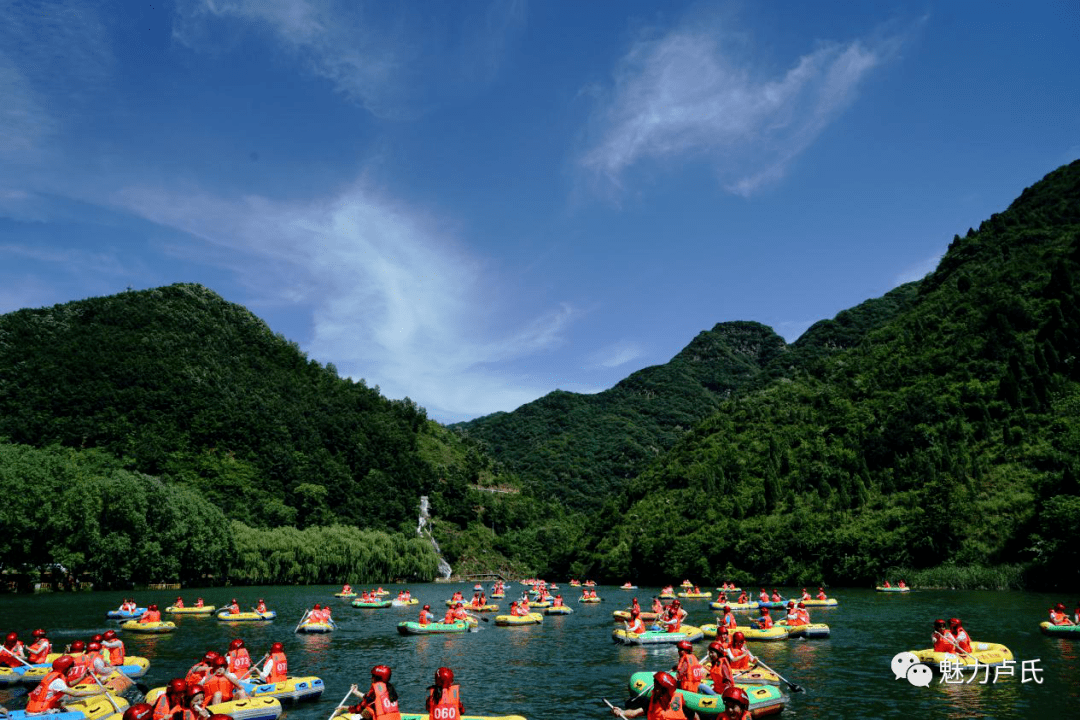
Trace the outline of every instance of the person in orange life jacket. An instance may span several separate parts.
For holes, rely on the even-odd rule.
[[[553,607],[561,607],[565,606],[565,604],[561,594],[558,594],[553,598],[552,603]]]
[[[698,693],[698,687],[706,676],[707,672],[693,653],[693,646],[689,641],[684,640],[677,643],[678,661],[674,668],[679,689]]]
[[[46,659],[52,648],[51,643],[47,638],[45,629],[35,629],[32,634],[34,640],[32,644],[26,648],[28,660],[31,664],[42,664],[46,662]]]
[[[165,692],[160,695],[153,705],[152,720],[194,720],[194,714],[187,706],[187,696],[188,684],[184,679],[175,678],[169,681]]]
[[[731,639],[729,633],[728,626],[723,624],[717,625],[717,635],[714,642],[719,644],[726,650],[731,644]],[[726,659],[726,654],[724,656]]]
[[[811,600],[812,599],[806,588],[805,587],[802,589],[801,598],[799,598],[803,601]]]
[[[266,660],[262,667],[253,671],[260,679],[264,683],[272,683],[281,682],[287,679],[288,675],[288,662],[281,642],[274,642],[271,646]]]
[[[957,643],[956,639],[948,629],[946,622],[942,619],[934,620],[934,629],[931,638],[934,652],[955,653],[957,650]]]
[[[747,594],[745,591],[741,591],[739,597],[737,601],[740,604],[744,604],[748,603],[749,599]]]
[[[102,694],[106,691],[100,687],[82,691],[73,689],[67,679],[67,674],[75,664],[75,659],[68,655],[63,655],[52,662],[51,669],[30,693],[26,709],[27,713],[43,713],[59,709],[64,695],[75,698],[89,697]]]
[[[718,619],[718,625],[722,625],[731,628],[735,628],[737,625],[737,621],[729,605],[725,605],[723,609],[723,616]]]
[[[651,612],[655,614],[658,617],[663,613],[664,607],[659,597],[654,597],[652,603],[651,608]]]
[[[229,614],[236,615],[240,613],[240,607],[236,598],[233,598],[228,606]]]
[[[774,602],[782,602],[783,598],[774,587],[772,592],[771,601]]]
[[[657,631],[668,632],[678,632],[681,622],[677,609],[673,604],[666,607],[662,615],[658,618],[654,627]]]
[[[686,720],[683,695],[677,688],[677,680],[669,673],[661,671],[653,674],[653,687],[646,707],[639,707],[624,709],[612,707],[612,714],[625,718],[635,718],[644,716],[649,720]]]
[[[246,675],[251,667],[251,658],[243,640],[239,638],[235,638],[230,642],[229,649],[225,656],[228,666],[228,671],[239,678]]]
[[[344,708],[339,708],[334,714],[360,714],[367,720],[400,720],[401,715],[398,706],[398,693],[390,680],[392,672],[388,666],[378,665],[373,668],[371,672],[372,679],[371,686],[366,694],[361,695],[357,685],[352,685],[350,689],[351,693],[361,698],[360,703]]]
[[[725,646],[719,641],[714,641],[708,647],[708,678],[712,680],[712,685],[703,684],[699,685],[697,692],[708,695],[714,695],[721,694],[725,689],[734,685],[734,681],[730,666],[725,654]]]
[[[212,662],[212,672],[201,684],[203,685],[208,705],[214,705],[233,700],[234,695],[240,699],[246,699],[247,696],[243,686],[234,674],[228,672],[228,661],[223,657],[219,656]]]
[[[799,625],[798,621],[798,615],[795,600],[789,600],[786,607],[786,613],[783,619],[784,623],[790,626]]]
[[[161,614],[156,604],[151,604],[139,619],[138,623],[148,623],[161,622]]]
[[[631,610],[637,610],[640,614],[641,608],[637,597],[633,597],[632,600]]]
[[[741,687],[733,686],[724,690],[721,696],[725,709],[723,713],[716,720],[749,720],[753,717],[749,710],[749,699],[745,691]]]
[[[907,587],[905,582],[902,580],[900,580],[897,586],[900,588],[905,588]]]
[[[763,587],[759,594],[759,602],[769,602],[770,598],[768,593]]]
[[[190,668],[184,679],[189,684],[201,684],[205,678],[209,675],[213,661],[220,655],[214,651],[208,651],[202,658],[197,661],[195,665]]]
[[[640,612],[637,610],[632,610],[630,614],[630,622],[623,622],[627,632],[630,633],[641,634],[646,632],[646,628],[643,622],[640,618]]]
[[[102,654],[102,650],[100,642],[92,642],[88,644],[86,655],[88,659],[86,663],[87,669],[92,674],[103,684],[116,669],[112,665],[108,664]],[[125,690],[135,683],[121,674],[114,681],[124,685],[123,690]]]
[[[195,607],[200,608],[204,607],[204,601],[202,597],[200,597],[196,599]]]
[[[1049,610],[1050,619],[1049,620],[1050,624],[1058,626],[1076,624],[1071,620],[1069,619],[1066,613],[1066,606],[1062,603],[1057,603],[1054,607]]]
[[[826,600],[827,596],[823,588],[824,587],[819,587],[819,591],[815,597],[819,600]]]
[[[269,612],[263,598],[259,598],[256,607],[256,612],[260,613],[264,613]]]
[[[205,692],[203,686],[198,684],[194,685],[189,684],[185,695],[186,701],[186,706],[191,712],[194,717],[206,720],[211,717],[211,713],[205,708]]]
[[[949,622],[951,631],[957,642],[959,649],[967,653],[972,652],[972,649],[970,637],[962,626],[961,621],[957,618],[951,618]]]
[[[797,605],[796,613],[797,617],[797,625],[807,625],[811,624],[809,613],[804,602],[800,601]]]
[[[119,666],[124,664],[126,653],[125,645],[122,640],[118,638],[115,630],[109,630],[104,633],[101,643],[103,649],[108,655],[110,665]]]
[[[65,652],[71,652],[74,662],[65,675],[65,680],[69,686],[77,685],[85,677],[87,670],[87,663],[89,659],[85,652],[86,645],[82,640],[77,640],[72,643],[66,648]]]
[[[717,598],[717,602],[722,603],[727,603],[728,599],[724,591],[719,591]]]
[[[176,608],[184,608],[184,603],[182,597],[177,597],[175,601],[173,606]]]
[[[345,583],[342,588],[342,594],[348,594],[352,593],[352,589],[350,584],[346,583]]]
[[[431,611],[430,605],[424,605],[419,614],[418,623],[419,625],[424,626],[434,621],[435,621],[435,616]]]
[[[757,664],[757,659],[749,650],[746,646],[744,633],[740,631],[735,631],[732,636],[731,646],[726,649],[726,654],[732,670],[745,670]]]
[[[435,673],[435,683],[428,688],[428,694],[426,702],[426,709],[430,718],[438,718],[438,720],[460,720],[465,710],[460,698],[460,686],[454,683],[454,675],[452,669],[445,667],[440,667]]]
[[[773,621],[770,614],[769,609],[765,607],[761,607],[759,617],[751,624],[756,627],[763,630],[771,629],[774,625]]]
[[[890,588],[892,587],[889,581],[887,580],[885,580],[883,584],[883,587],[886,588]]]
[[[10,667],[20,667],[26,662],[26,652],[23,643],[19,641],[17,633],[9,632],[6,637],[2,647],[0,647],[0,665]]]
[[[530,615],[530,609],[526,603],[518,602],[511,604],[511,615],[522,617]]]

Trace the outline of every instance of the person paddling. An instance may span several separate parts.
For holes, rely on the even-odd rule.
[[[971,653],[972,649],[970,637],[962,626],[960,619],[956,618],[951,618],[949,622],[951,632],[957,643],[957,647],[966,653]]]
[[[956,653],[957,649],[957,643],[956,639],[948,629],[945,620],[941,619],[934,620],[934,627],[931,638],[934,652],[952,653]]]
[[[685,639],[677,643],[678,660],[674,668],[679,689],[692,692],[699,692],[698,688],[706,676],[706,670],[694,654],[692,644]]]
[[[756,620],[754,624],[758,629],[767,630],[773,628],[774,624],[770,613],[768,607],[761,607],[759,616]]]
[[[142,624],[155,623],[161,623],[161,614],[156,604],[151,604],[138,620],[138,622]]]
[[[234,696],[240,699],[246,699],[247,695],[243,685],[236,676],[228,671],[228,661],[225,657],[219,656],[212,662],[212,673],[202,682],[208,706],[233,701]]]
[[[612,706],[612,714],[625,718],[635,718],[645,716],[650,720],[686,720],[684,709],[685,704],[683,695],[677,688],[677,680],[669,673],[661,671],[654,674],[652,690],[647,707],[624,709]]]
[[[1049,619],[1051,625],[1060,626],[1076,625],[1066,614],[1066,606],[1062,603],[1057,603],[1054,607],[1049,609],[1050,621]]]
[[[44,664],[52,649],[51,643],[48,639],[45,629],[35,629],[32,634],[34,640],[32,644],[26,648],[28,659],[31,664]]]
[[[371,672],[372,680],[370,690],[361,696],[358,686],[354,684],[350,689],[351,693],[362,699],[355,705],[339,708],[335,711],[334,716],[344,713],[353,714],[360,714],[366,720],[400,720],[401,716],[398,706],[399,697],[396,689],[390,681],[392,671],[387,665],[376,665]]]
[[[75,664],[75,659],[68,655],[63,655],[52,662],[51,669],[30,693],[26,709],[27,714],[35,714],[59,711],[61,703],[65,695],[74,698],[83,698],[102,694],[106,692],[104,688],[99,687],[83,691],[73,689],[68,681],[67,674]]]
[[[165,692],[161,694],[153,705],[152,720],[194,720],[194,714],[187,706],[187,696],[188,684],[184,679],[174,678],[167,684]]]
[[[640,612],[636,610],[632,610],[630,614],[630,622],[623,622],[627,633],[642,634],[646,632],[646,628],[640,617]]]
[[[263,683],[275,683],[285,681],[288,677],[288,664],[286,655],[283,646],[282,642],[274,642],[271,646],[263,666],[254,671],[260,678]]]
[[[430,718],[436,718],[440,720],[460,720],[465,711],[460,695],[460,686],[454,683],[454,673],[449,667],[441,667],[436,670],[434,684],[428,688],[428,694],[426,702],[426,709]]]
[[[26,653],[24,645],[18,638],[18,634],[14,632],[9,632],[6,637],[2,647],[0,647],[0,665],[10,667],[20,667],[26,663]]]
[[[435,621],[435,615],[432,613],[430,605],[424,605],[419,613],[418,622],[419,626],[425,626]]]
[[[726,651],[727,655],[732,671],[746,670],[757,664],[757,658],[750,652],[745,643],[745,634],[741,631],[736,631],[732,636],[732,642],[730,647]]]
[[[230,642],[229,649],[225,656],[227,662],[228,672],[239,678],[247,675],[251,668],[251,659],[249,651],[246,647],[243,639],[239,638],[235,638]]]
[[[816,596],[817,600],[826,600],[827,596],[823,588],[824,587],[819,587],[819,590]]]

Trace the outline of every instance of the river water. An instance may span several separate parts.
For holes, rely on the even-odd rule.
[[[256,659],[276,640],[285,643],[291,674],[321,676],[328,690],[320,701],[285,707],[288,720],[325,720],[353,682],[366,689],[372,665],[391,665],[403,710],[419,712],[436,668],[445,664],[455,671],[469,715],[521,714],[530,720],[611,717],[598,699],[605,696],[618,704],[627,697],[627,682],[633,671],[671,668],[676,654],[673,646],[625,647],[611,642],[612,610],[626,608],[635,593],[645,607],[656,587],[629,592],[610,587],[597,588],[604,602],[590,605],[573,602],[574,615],[546,617],[543,625],[505,628],[482,622],[477,631],[459,635],[403,636],[395,632],[398,621],[416,619],[419,607],[361,610],[331,595],[341,587],[307,586],[186,590],[182,593],[188,606],[201,594],[208,604],[221,605],[235,595],[246,610],[261,596],[279,613],[277,621],[266,624],[228,625],[207,617],[177,616],[178,631],[170,635],[138,636],[122,632],[129,653],[149,657],[152,667],[140,682],[154,688],[183,673],[208,649],[224,652],[231,639],[242,636]],[[830,639],[755,643],[750,648],[778,673],[807,689],[805,693],[788,693],[789,703],[780,718],[1050,718],[1080,718],[1080,642],[1041,636],[1038,626],[1053,602],[1065,602],[1071,611],[1074,599],[1027,592],[935,591],[889,594],[860,589],[835,589],[830,595],[839,599],[838,608],[811,608],[811,619],[831,625]],[[936,677],[928,688],[894,678],[889,662],[897,652],[928,647],[933,619],[960,617],[974,640],[1007,644],[1017,660],[1016,676],[991,683],[945,684]],[[119,625],[104,614],[119,605],[124,592],[0,596],[0,631],[16,630],[24,640],[35,627],[47,628],[54,645],[63,645]],[[292,631],[305,610],[317,602],[331,604],[339,630],[326,635],[297,635]],[[408,585],[419,600],[441,614],[453,590],[471,597],[472,584]],[[690,623],[697,625],[716,621],[705,600],[686,600]],[[139,605],[170,606],[177,592],[141,592],[134,596]],[[0,689],[0,702],[11,708],[23,707],[26,693],[14,686]],[[1022,681],[1020,661],[1031,660],[1042,682]],[[563,584],[563,596],[574,600],[579,594]],[[508,592],[520,593],[523,587],[514,583]],[[704,654],[706,642],[698,642],[698,655]],[[394,594],[402,586],[386,585]]]

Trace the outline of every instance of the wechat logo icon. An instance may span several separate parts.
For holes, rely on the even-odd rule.
[[[905,679],[912,685],[918,687],[925,687],[930,684],[932,677],[932,672],[930,667],[919,662],[919,658],[914,653],[908,652],[900,652],[891,659],[891,668],[896,680]]]

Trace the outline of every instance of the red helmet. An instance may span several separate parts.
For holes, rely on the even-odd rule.
[[[677,643],[677,650],[682,651],[691,652],[693,649],[692,643],[686,640],[682,640]]]
[[[158,608],[157,604],[151,604],[148,608],[148,610],[152,611],[156,611],[159,609]]]
[[[91,641],[87,647],[87,650],[92,652],[96,651],[100,651],[102,647],[100,642]]]
[[[280,642],[274,642],[271,646],[270,652],[283,652],[283,644]]]
[[[195,696],[200,694],[204,694],[204,687],[200,684],[189,684],[186,691],[186,695],[189,699]]]
[[[745,643],[745,634],[741,631],[736,631],[732,636],[732,640],[733,644],[739,645]]]
[[[228,660],[220,655],[213,659],[213,660],[210,664],[214,669],[228,667]]]
[[[75,640],[71,645],[71,652],[83,652],[86,646],[84,642],[80,640]]]
[[[740,705],[746,710],[749,706],[749,699],[746,693],[743,689],[736,686],[730,686],[722,692],[721,697],[725,704],[731,701]]]
[[[640,615],[640,611],[636,609],[633,609],[630,613],[630,617],[639,617]]]
[[[138,703],[127,708],[123,714],[123,720],[150,720],[153,713],[153,708],[148,703]]]
[[[722,624],[718,626],[717,631],[718,635],[723,634],[725,635],[729,633],[727,624]]]
[[[231,604],[237,604],[238,602],[236,598],[234,598],[231,600]],[[318,608],[318,604],[314,607]]]
[[[1066,610],[1066,608],[1064,604],[1060,602],[1056,604],[1055,609],[1062,611],[1062,612]],[[11,635],[9,635],[10,639]]]
[[[9,646],[13,646],[18,640],[18,636],[16,632],[9,632],[6,637],[5,641],[5,645]]]
[[[244,641],[239,638],[235,638],[230,642],[229,647],[230,650],[235,650],[244,647]]]
[[[431,610],[430,605],[425,604],[422,609],[429,612],[430,608]]]
[[[671,674],[661,671],[654,674],[653,678],[654,682],[654,685],[664,689],[669,692],[675,691],[677,684],[676,680]]]
[[[103,638],[105,640],[114,640],[117,636],[115,630],[108,630],[104,633]]]
[[[720,642],[714,641],[708,647],[708,649],[722,655],[724,651],[724,647]]]
[[[207,651],[203,657],[202,661],[206,664],[212,664],[213,662],[220,655],[215,651]]]
[[[103,638],[104,637],[100,634],[96,634],[91,638],[91,642],[96,642],[100,643]]]
[[[731,609],[730,605],[725,604],[723,608],[723,609],[725,612],[726,613],[731,611]]]
[[[950,618],[949,621],[949,625],[953,627],[957,626],[961,624],[960,620],[957,618]]]
[[[943,628],[946,627],[946,622],[942,619],[936,619],[934,622],[934,627],[935,629],[939,628]]]
[[[264,601],[264,599],[263,598],[259,598],[257,602],[259,603],[263,603]]]
[[[801,601],[797,603],[797,607],[801,608],[805,608],[806,606],[804,602]]]
[[[321,605],[317,603],[314,605],[314,609],[317,610],[321,609]]]
[[[449,667],[439,667],[435,674],[435,684],[440,687],[444,688],[448,688],[453,684],[454,678],[454,673]]]
[[[166,691],[167,693],[175,695],[185,695],[188,687],[187,682],[182,678],[175,678],[170,680],[167,686]]]
[[[382,665],[373,666],[371,673],[372,677],[382,682],[389,682],[391,675],[391,670],[388,666]]]
[[[33,631],[32,636],[35,638],[41,638],[46,637],[46,631],[43,629],[37,629]]]
[[[52,662],[52,670],[62,673],[66,673],[75,663],[75,659],[69,655],[63,655]]]

